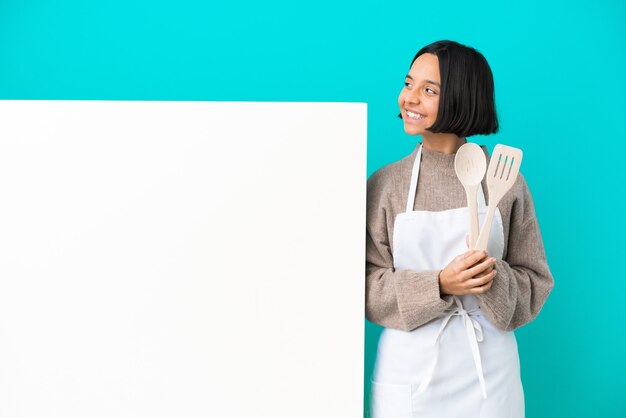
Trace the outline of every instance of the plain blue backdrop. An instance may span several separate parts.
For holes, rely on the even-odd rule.
[[[414,2],[334,1],[299,2],[115,0],[102,1],[0,0],[0,99],[61,99],[368,102],[368,173],[410,153],[419,138],[406,135],[397,116],[397,97],[414,54],[425,44],[447,38],[475,47],[484,54],[493,69],[501,131],[496,135],[469,139],[492,148],[498,142],[524,149],[523,172],[532,191],[550,265],[555,279],[555,288],[537,320],[517,331],[528,417],[626,417],[626,322],[624,284],[624,164],[621,160],[625,136],[626,8],[625,1],[476,1]],[[370,375],[379,327],[367,322],[365,375]],[[370,389],[366,378],[364,394]]]

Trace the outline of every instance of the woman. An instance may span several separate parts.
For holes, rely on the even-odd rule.
[[[366,319],[385,327],[380,337],[372,381],[371,412],[372,418],[448,417],[515,418],[524,416],[524,397],[520,376],[517,344],[513,331],[536,317],[553,287],[553,279],[548,266],[531,195],[523,176],[519,174],[515,183],[499,204],[494,218],[487,251],[467,251],[469,217],[464,190],[454,171],[455,153],[469,136],[496,133],[498,129],[492,72],[485,58],[477,50],[452,41],[438,41],[421,49],[413,59],[398,101],[406,134],[421,135],[422,141],[410,155],[375,172],[368,181],[366,294]],[[478,197],[481,222],[486,213],[487,187],[484,179]]]

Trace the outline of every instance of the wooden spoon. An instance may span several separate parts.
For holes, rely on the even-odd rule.
[[[494,149],[487,172],[487,180],[489,200],[488,211],[479,236],[474,249],[479,250],[486,250],[491,229],[494,214],[497,206],[502,198],[509,190],[512,186],[517,178],[522,160],[523,153],[521,149],[516,148],[500,144],[497,144]]]
[[[477,208],[477,189],[484,176],[486,168],[486,158],[482,149],[476,144],[468,142],[462,145],[457,151],[455,158],[455,169],[457,176],[465,189],[469,212],[469,248],[473,249],[479,234],[479,226]]]

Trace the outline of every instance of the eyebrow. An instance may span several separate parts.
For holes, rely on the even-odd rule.
[[[429,80],[424,80],[428,83],[436,85],[440,87],[441,87],[439,83]],[[405,78],[408,78],[412,80],[414,79],[409,75],[407,74]]]

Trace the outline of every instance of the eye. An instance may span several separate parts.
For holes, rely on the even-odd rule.
[[[427,91],[431,91],[431,92],[436,94],[437,92],[432,89],[428,88],[426,88]]]
[[[404,85],[406,87],[408,87],[412,84],[409,82],[405,82]]]

